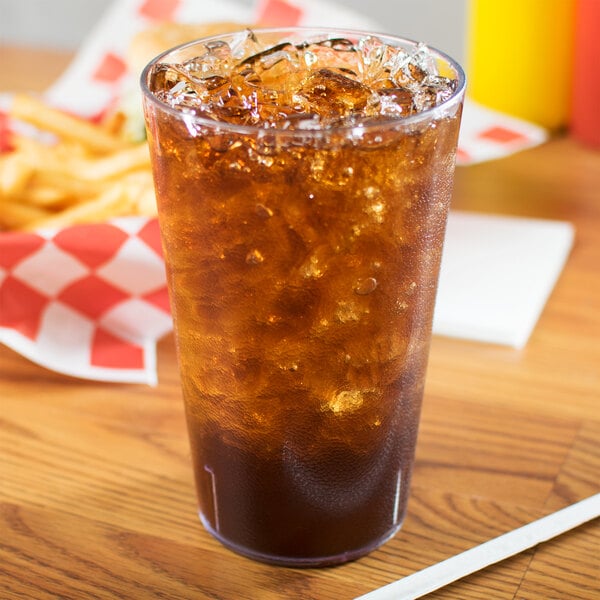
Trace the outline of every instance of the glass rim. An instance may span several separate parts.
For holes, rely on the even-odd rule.
[[[358,129],[364,131],[392,127],[408,128],[412,125],[425,121],[435,120],[436,116],[441,115],[453,108],[456,109],[463,99],[466,86],[466,78],[464,70],[458,62],[446,53],[425,43],[395,35],[365,30],[348,28],[300,26],[288,27],[247,27],[234,31],[202,37],[172,47],[162,52],[152,59],[143,69],[139,80],[143,97],[161,110],[179,118],[189,120],[195,124],[213,129],[217,128],[235,133],[300,137],[317,137],[354,131]],[[248,30],[258,35],[265,34],[322,34],[327,36],[343,34],[354,38],[375,37],[384,41],[388,40],[396,42],[396,47],[415,48],[423,44],[435,59],[440,59],[455,72],[457,85],[451,96],[436,106],[405,117],[391,117],[363,123],[342,124],[319,129],[286,129],[275,127],[266,127],[262,124],[245,125],[212,119],[178,109],[160,100],[149,88],[148,81],[151,69],[162,62],[170,63],[165,60],[169,55],[174,55],[194,46],[225,39],[238,35]]]

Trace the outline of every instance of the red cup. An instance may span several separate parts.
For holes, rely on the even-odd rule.
[[[573,137],[584,144],[600,149],[600,0],[578,0],[576,10],[576,21],[572,101],[570,124],[570,131]]]

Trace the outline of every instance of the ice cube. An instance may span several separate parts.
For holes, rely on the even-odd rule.
[[[182,63],[181,67],[190,77],[200,79],[215,75],[224,76],[231,67],[232,56],[229,44],[223,41],[216,40],[209,42],[204,46],[206,51],[201,55],[187,60]]]
[[[408,116],[415,112],[414,94],[408,89],[404,87],[396,87],[383,89],[379,91],[380,107],[380,114],[388,116]]]
[[[365,108],[372,95],[370,88],[359,82],[337,71],[326,68],[322,68],[310,73],[297,93],[295,97],[305,100],[304,112],[317,114],[323,117],[328,118],[343,116],[360,111]]]
[[[230,42],[212,41],[205,44],[204,53],[179,65],[158,65],[155,71],[152,89],[160,95],[160,99],[195,115],[238,124],[292,130],[328,129],[339,126],[348,126],[358,141],[364,137],[363,127],[382,118],[403,118],[438,105],[453,95],[457,83],[439,75],[435,59],[426,45],[420,43],[411,51],[390,45],[374,36],[368,36],[355,42],[342,38],[308,40],[301,43],[285,41],[266,48],[251,30],[236,35]],[[264,152],[257,147],[259,154],[271,154],[267,144]]]
[[[299,45],[298,47],[304,59],[304,63],[307,68],[314,70],[325,67],[330,68],[336,68],[344,71],[356,77],[359,74],[362,63],[361,56],[355,44],[350,40],[343,38],[328,38],[328,39],[312,41]]]
[[[386,85],[390,78],[390,72],[395,62],[400,62],[409,55],[403,50],[398,48],[393,48],[374,36],[369,36],[360,40],[358,44],[362,58],[362,68],[361,72],[362,80],[367,84],[379,88]]]

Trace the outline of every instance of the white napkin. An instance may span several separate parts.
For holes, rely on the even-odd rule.
[[[564,265],[573,243],[574,227],[567,222],[451,211],[449,218],[446,241],[443,255],[433,328],[434,334],[501,344],[519,348],[526,344]]]

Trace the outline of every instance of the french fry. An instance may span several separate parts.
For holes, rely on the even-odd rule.
[[[142,171],[130,174],[127,178],[127,189],[135,214],[146,216],[152,216],[156,214],[156,204],[154,188],[152,178],[150,171]]]
[[[24,193],[20,195],[15,195],[9,199],[13,202],[19,202],[23,205],[54,211],[59,210],[78,200],[64,190],[58,188],[35,185],[30,188]]]
[[[125,143],[117,137],[97,126],[82,119],[73,116],[49,106],[43,102],[27,95],[17,94],[13,98],[9,111],[11,117],[25,121],[45,131],[56,134],[60,138],[78,142],[94,151],[101,153],[113,151],[123,147]]]
[[[126,124],[126,116],[122,111],[118,110],[108,114],[106,119],[101,123],[101,127],[107,132],[112,135],[116,137],[121,137]]]
[[[22,203],[17,201],[7,200],[0,201],[0,229],[15,230],[22,229],[31,223],[37,221],[47,218],[50,213],[42,208]]]
[[[152,181],[150,181],[149,185],[143,188],[141,192],[137,198],[135,203],[136,207],[136,213],[145,216],[156,216],[156,200],[155,193]]]
[[[129,172],[140,169],[149,169],[150,165],[149,151],[146,144],[139,144],[118,150],[109,154],[97,155],[85,155],[69,150],[68,146],[46,147],[42,144],[29,143],[24,145],[23,151],[28,154],[29,161],[35,164],[38,171],[43,172],[61,173],[64,177],[76,180],[93,182],[105,180],[121,176]]]
[[[30,230],[65,227],[75,224],[100,222],[112,217],[131,214],[131,201],[122,185],[115,185],[98,196],[88,201],[79,203],[67,209],[46,217],[28,223],[23,229]]]
[[[18,195],[14,197],[19,199],[23,202],[38,206],[57,207],[63,207],[78,201],[82,201],[98,194],[106,189],[108,183],[102,182],[87,182],[68,177],[63,172],[48,170],[41,170],[34,173],[25,189]]]
[[[123,141],[110,132],[117,129],[116,124],[98,125],[86,122],[51,108],[37,100],[20,95],[15,97],[10,115],[28,122],[44,132],[52,133],[53,143],[23,135],[14,134],[13,151],[0,155],[0,229],[32,230],[42,228],[59,228],[78,223],[100,222],[115,216],[134,215],[152,216],[156,214],[155,198],[147,142],[135,143]]]
[[[150,165],[150,159],[147,145],[144,143],[120,150],[107,156],[95,159],[76,158],[64,165],[71,171],[73,176],[88,181],[98,181],[119,176],[132,170],[144,168],[148,169]]]
[[[9,197],[21,193],[32,176],[34,172],[34,166],[22,154],[16,153],[12,153],[0,159],[0,196]]]

